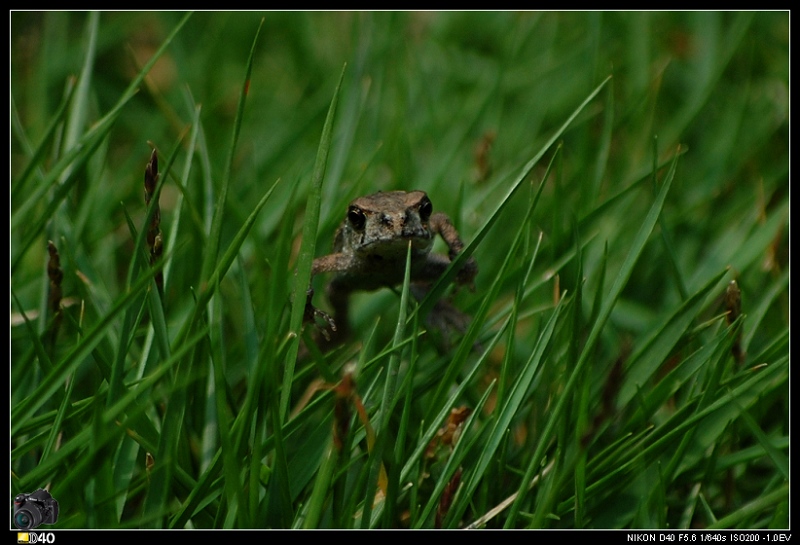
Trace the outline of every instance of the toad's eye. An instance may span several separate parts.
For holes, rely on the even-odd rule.
[[[363,211],[359,208],[355,206],[351,206],[348,210],[347,219],[351,226],[357,231],[361,231],[364,229],[366,221],[366,217]]]
[[[425,222],[429,219],[432,213],[432,203],[426,196],[421,202],[419,208],[419,214],[422,221]]]

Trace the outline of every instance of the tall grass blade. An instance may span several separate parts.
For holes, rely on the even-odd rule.
[[[294,284],[294,296],[289,324],[291,340],[285,362],[280,402],[280,422],[285,421],[291,394],[291,388],[294,378],[294,371],[299,345],[306,300],[306,292],[310,283],[311,270],[315,252],[317,227],[318,228],[322,186],[333,135],[333,124],[341,85],[346,65],[342,69],[324,124],[315,162],[306,207],[303,228],[303,237],[298,258]]]

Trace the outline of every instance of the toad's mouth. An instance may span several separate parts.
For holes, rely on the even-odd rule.
[[[359,249],[359,253],[388,257],[404,256],[410,242],[412,248],[412,252],[427,252],[432,247],[432,239],[428,236],[412,233],[413,234],[395,235],[390,237],[378,238],[362,245]]]

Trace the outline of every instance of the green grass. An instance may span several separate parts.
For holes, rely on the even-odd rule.
[[[787,528],[789,524],[788,13],[491,13],[125,13],[11,12],[11,399],[11,496],[47,486],[61,508],[56,528],[458,528]],[[475,292],[451,288],[454,267],[419,305],[404,286],[352,298],[353,339],[327,355],[303,348],[311,336],[300,327],[312,259],[328,252],[349,200],[374,191],[422,188],[452,219],[479,267]],[[424,317],[442,295],[473,318],[464,333],[426,330]],[[159,177],[150,206],[145,206],[143,178],[152,147],[157,148]],[[468,407],[453,442],[440,439],[452,409]],[[741,313],[731,319],[725,293],[733,279],[741,292]],[[326,308],[323,276],[314,279],[316,305]],[[48,240],[56,245],[60,264],[48,268]],[[161,257],[150,255],[155,229],[159,230]]]

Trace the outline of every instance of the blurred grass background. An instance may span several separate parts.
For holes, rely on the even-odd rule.
[[[489,527],[788,527],[788,56],[788,12],[378,12],[200,12],[187,19],[178,12],[11,12],[11,496],[47,485],[62,507],[58,527],[465,526],[519,490],[521,499],[486,523]],[[487,316],[475,319],[480,351],[430,332],[403,353],[395,417],[377,434],[388,445],[376,456],[362,421],[354,415],[344,450],[330,449],[334,395],[322,387],[307,406],[300,401],[318,379],[338,381],[344,361],[358,360],[358,393],[376,423],[389,356],[381,353],[396,327],[398,296],[388,290],[353,298],[355,339],[340,352],[298,363],[291,383],[292,420],[278,410],[287,354],[292,277],[325,116],[345,64],[324,179],[315,255],[325,255],[350,199],[380,190],[423,189],[470,242],[491,217],[496,223],[474,250],[480,269],[476,291],[455,293],[456,305],[474,316],[491,292]],[[142,180],[150,142],[158,148],[162,173],[160,199],[166,275],[163,297],[155,301],[135,237],[146,225]],[[442,446],[431,459],[417,452],[444,423],[433,419],[462,383],[454,405],[476,408],[457,446]],[[663,181],[672,181],[657,223],[620,293],[609,292]],[[612,77],[532,170],[530,187],[506,200],[513,178],[608,75]],[[63,273],[60,323],[48,312],[47,240],[57,246]],[[729,327],[723,293],[734,278],[740,287],[743,318]],[[390,484],[369,519],[362,511],[375,495],[375,464],[386,466]],[[209,286],[209,273],[231,246],[236,258],[223,280]],[[166,48],[129,99],[126,90],[163,43]],[[614,307],[596,342],[586,343],[605,303]],[[553,165],[529,221],[525,215],[551,160]],[[252,46],[252,65],[243,111],[238,108]],[[544,467],[550,467],[530,493],[525,482]],[[324,307],[324,278],[317,278],[315,300]],[[528,371],[532,380],[515,398],[514,387]],[[241,242],[236,237],[256,209],[253,225]],[[730,353],[737,342],[746,354],[740,362]],[[278,180],[262,208],[253,208]],[[504,267],[516,236],[522,241]]]

